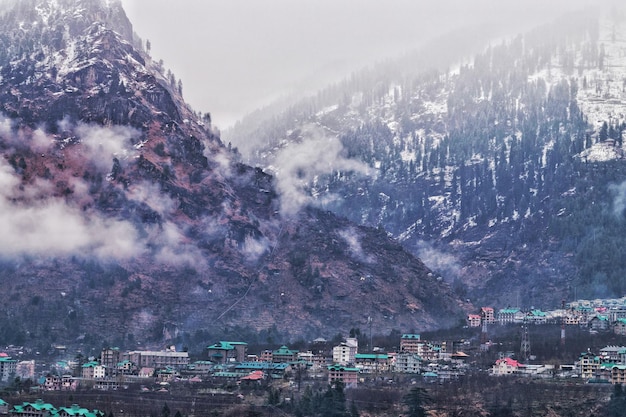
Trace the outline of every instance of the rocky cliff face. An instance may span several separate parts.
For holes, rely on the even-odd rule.
[[[371,316],[375,332],[428,329],[458,322],[466,306],[452,295],[448,285],[381,231],[358,226],[324,211],[303,207],[286,215],[272,177],[241,163],[222,144],[206,116],[198,115],[185,104],[175,79],[143,50],[117,0],[35,0],[5,3],[5,11],[0,13],[0,74],[0,182],[1,268],[0,279],[6,298],[0,310],[0,334],[7,343],[38,343],[43,350],[51,341],[99,346],[103,344],[129,345],[178,342],[198,347],[219,336],[257,337],[260,331],[293,337],[334,334],[365,325]]]

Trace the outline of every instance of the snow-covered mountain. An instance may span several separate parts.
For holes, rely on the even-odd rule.
[[[625,125],[626,28],[615,8],[609,14],[598,16],[588,10],[568,15],[558,21],[510,39],[496,41],[470,59],[461,55],[441,63],[426,49],[421,53],[422,65],[415,71],[399,71],[401,61],[356,74],[340,85],[333,86],[269,119],[253,115],[227,134],[229,140],[244,150],[244,156],[276,173],[278,182],[297,173],[301,182],[299,191],[320,205],[363,225],[382,226],[451,282],[459,295],[498,305],[549,306],[577,296],[622,295],[625,288],[626,266],[618,249],[624,244],[624,194],[623,133]],[[257,142],[242,141],[240,133],[255,131]],[[329,146],[306,146],[321,135]],[[307,154],[294,167],[293,153]],[[444,38],[431,48],[442,51]],[[308,161],[326,161],[324,168]]]
[[[196,113],[184,103],[180,81],[145,51],[117,0],[21,0],[3,2],[0,11],[0,224],[0,281],[6,298],[0,310],[0,335],[6,343],[22,344],[28,337],[43,347],[54,341],[90,346],[179,343],[197,347],[234,332],[252,342],[258,337],[329,336],[366,323],[370,316],[377,331],[383,333],[395,328],[426,329],[457,322],[467,306],[451,294],[449,286],[380,230],[359,226],[326,212],[299,204],[284,190],[275,188],[273,177],[239,162],[236,154],[225,147],[211,125],[209,115]]]

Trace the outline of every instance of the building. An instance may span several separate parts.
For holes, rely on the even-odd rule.
[[[358,350],[358,340],[355,338],[347,338],[346,341],[337,346],[333,347],[332,359],[334,364],[347,365],[354,364],[355,360],[355,356]]]
[[[481,313],[480,311],[481,319],[481,323],[494,324],[496,323],[496,320],[494,310],[492,307],[481,307]]]
[[[122,361],[124,356],[118,347],[113,347],[109,348],[106,348],[101,351],[100,363],[106,368],[108,372],[114,372],[116,369],[116,365]]]
[[[85,379],[101,379],[105,378],[106,374],[106,368],[102,365],[95,361],[91,361],[93,362],[88,362],[82,365],[82,377]]]
[[[298,351],[289,349],[287,346],[283,345],[279,349],[272,351],[272,362],[279,363],[287,363],[294,362],[298,360]]]
[[[25,402],[20,405],[16,405],[8,411],[10,416],[21,417],[47,417],[56,416],[58,411],[52,404],[46,403],[39,399],[33,403]]]
[[[43,383],[43,388],[48,391],[56,391],[75,390],[77,387],[77,383],[75,379],[70,375],[64,375],[60,376],[56,375],[47,375]]]
[[[17,363],[16,370],[16,377],[20,377],[23,380],[29,379],[33,379],[35,375],[35,360],[30,360],[28,361],[21,361]]]
[[[59,417],[103,417],[105,416],[104,412],[97,410],[90,410],[83,408],[76,404],[74,404],[70,407],[59,407],[57,415]]]
[[[588,352],[581,355],[578,363],[580,371],[581,378],[588,380],[595,378],[599,372],[601,363],[600,357],[589,352]]]
[[[359,369],[361,373],[375,373],[388,372],[390,368],[390,360],[388,354],[358,354],[358,352],[355,356],[355,367]]]
[[[519,373],[521,369],[525,366],[515,360],[507,357],[497,360],[493,366],[491,372],[492,375],[497,376],[510,375],[514,374]]]
[[[515,323],[519,323],[523,322],[524,317],[524,313],[520,309],[516,308],[506,308],[504,309],[500,309],[497,314],[497,320],[500,325],[503,325]]]
[[[1,399],[0,400],[0,415],[7,415],[9,410],[9,406],[7,402]]]
[[[15,377],[17,369],[17,360],[14,360],[5,354],[2,354],[5,356],[0,356],[0,382],[7,382],[11,380]]]
[[[159,369],[169,367],[179,368],[186,367],[189,363],[189,357],[188,352],[179,352],[172,350],[166,350],[162,351],[136,351],[128,352],[124,357],[124,359],[128,360],[134,364],[137,368],[150,367]],[[113,365],[116,366],[118,362]]]
[[[478,314],[468,314],[467,319],[467,323],[469,327],[480,327],[481,325],[481,316]]]
[[[616,319],[613,325],[613,330],[615,334],[620,335],[626,335],[626,318],[620,318]]]
[[[421,359],[416,353],[408,352],[400,352],[396,355],[394,367],[395,372],[401,373],[405,373],[416,374],[420,373]]]
[[[591,330],[598,331],[604,331],[609,330],[609,323],[608,316],[604,315],[596,315],[589,320],[588,324]]]
[[[220,341],[215,344],[210,346],[207,348],[208,354],[208,359],[216,363],[223,364],[237,362],[244,362],[247,356],[247,343],[243,342],[238,342]]]
[[[418,353],[419,347],[421,343],[421,339],[419,334],[402,334],[400,341],[400,345],[399,352],[405,352]]]
[[[359,369],[352,367],[348,367],[336,364],[328,367],[328,383],[333,386],[335,382],[339,381],[343,382],[345,387],[356,387],[358,382],[358,377]]]

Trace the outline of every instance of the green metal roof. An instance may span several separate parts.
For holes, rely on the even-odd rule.
[[[401,339],[413,339],[420,340],[420,335],[418,334],[403,334],[401,337]]]
[[[272,352],[273,355],[293,355],[298,353],[298,351],[289,349],[287,346],[284,345],[279,348],[279,349]]]
[[[231,350],[235,349],[235,346],[242,345],[247,345],[247,343],[243,342],[242,342],[221,341],[215,344],[208,347],[208,349],[216,349],[227,350]]]
[[[374,359],[372,360],[381,359],[387,359],[390,357],[386,354],[355,354],[355,359]]]
[[[355,372],[359,372],[359,369],[357,368],[353,368],[335,364],[336,365],[331,365],[326,368],[330,371],[340,371]]]
[[[507,309],[503,309],[499,310],[499,313],[502,314],[514,314],[520,312],[520,310],[516,308],[505,308]]]
[[[59,412],[64,411],[70,416],[91,417],[98,417],[103,415],[103,413],[97,410],[92,411],[84,408],[82,408],[75,404],[70,407],[63,407],[59,408]]]

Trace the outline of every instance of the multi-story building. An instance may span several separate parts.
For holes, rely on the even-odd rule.
[[[8,356],[0,356],[0,381],[7,382],[11,380],[15,377],[17,368],[17,360],[13,360]]]
[[[495,324],[496,322],[494,310],[492,307],[481,307],[481,313],[480,311],[481,318],[481,322],[484,323],[491,324]]]
[[[390,360],[388,354],[361,354],[357,353],[355,356],[355,367],[359,369],[361,373],[377,373],[388,372],[390,368]]]
[[[333,363],[336,364],[345,365],[354,364],[355,360],[355,356],[358,350],[358,340],[355,338],[347,338],[346,341],[337,346],[333,347],[333,354],[332,352]]]
[[[581,378],[586,379],[591,379],[595,378],[599,371],[601,364],[601,360],[599,356],[593,354],[588,352],[581,355],[578,363],[580,371]]]
[[[101,379],[105,378],[106,374],[106,368],[102,365],[95,361],[91,361],[93,362],[88,362],[82,365],[82,377],[86,379]]]
[[[478,314],[468,314],[467,318],[467,322],[469,327],[480,327],[481,325],[481,316]]]
[[[331,385],[338,381],[342,381],[345,387],[356,387],[358,383],[358,377],[359,369],[352,367],[348,367],[336,364],[328,367],[328,383]]]
[[[128,352],[124,359],[128,360],[135,364],[138,368],[149,367],[159,369],[170,367],[177,368],[186,367],[189,363],[189,357],[188,352],[179,352],[171,350],[166,350],[164,351],[136,351]]]
[[[112,347],[103,349],[101,353],[100,362],[106,369],[109,377],[111,372],[112,374],[117,368],[117,364],[121,362],[124,358],[123,354],[118,347]]]
[[[418,353],[419,347],[421,343],[421,339],[419,334],[402,334],[400,341],[400,352],[405,352]]]
[[[247,355],[247,343],[243,342],[237,342],[221,341],[213,345],[212,345],[207,348],[208,354],[208,359],[216,363],[222,364],[236,362],[244,362]]]
[[[524,313],[520,309],[516,308],[507,308],[499,310],[497,316],[497,320],[499,324],[503,325],[522,322],[524,318]]]
[[[287,346],[283,345],[279,349],[272,351],[272,362],[279,363],[287,363],[294,362],[298,360],[298,351],[289,349]]]
[[[405,373],[416,374],[420,373],[421,358],[416,353],[408,352],[399,352],[395,358],[394,371],[400,373]]]

